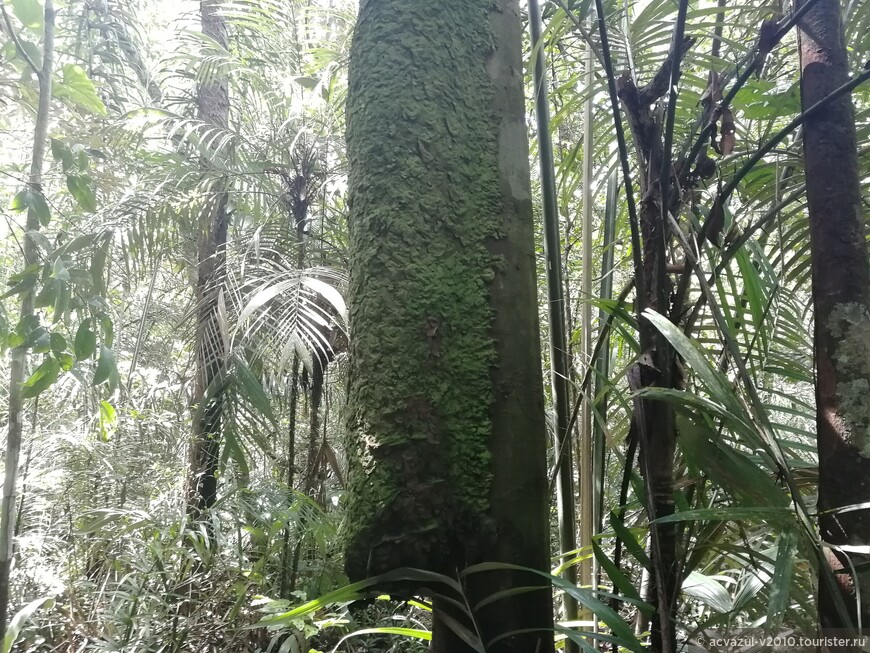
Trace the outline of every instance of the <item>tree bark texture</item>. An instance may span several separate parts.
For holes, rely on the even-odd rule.
[[[804,125],[804,152],[811,244],[813,297],[815,312],[815,352],[817,419],[819,466],[819,524],[823,540],[833,545],[870,545],[870,512],[866,509],[836,513],[838,508],[870,501],[870,282],[870,270],[860,191],[854,112],[850,95],[828,103],[824,110],[809,118]],[[802,106],[806,110],[849,79],[840,3],[836,0],[819,0],[799,22]],[[859,609],[864,625],[870,623],[870,572],[865,568],[870,557],[833,550],[829,557],[854,621]],[[823,627],[844,627],[830,592],[821,581],[819,595],[820,622]],[[856,587],[846,555],[854,566],[865,565],[858,573],[861,606],[856,606]]]
[[[457,570],[481,561],[507,562],[543,570],[549,566],[549,542],[545,428],[536,298],[533,224],[524,105],[519,6],[515,0],[363,0],[352,48],[348,105],[348,153],[350,165],[350,283],[349,478],[346,570],[355,579],[402,566],[419,567],[455,576]],[[501,571],[472,574],[465,584],[470,603],[507,587],[538,585],[542,589],[499,600],[473,616],[484,645],[500,633],[527,628],[543,630],[501,639],[486,650],[500,653],[553,651],[551,591],[539,576]],[[437,615],[433,651],[462,652],[450,639]]]
[[[222,433],[221,419],[223,408],[221,397],[226,354],[225,326],[222,322],[220,306],[225,270],[226,245],[228,226],[227,190],[225,180],[219,179],[214,184],[201,214],[198,257],[197,298],[199,308],[195,339],[195,378],[193,402],[195,406],[191,460],[191,488],[189,494],[189,504],[196,513],[213,505],[217,496],[217,474]],[[229,117],[229,84],[218,69],[212,78],[201,81],[197,90],[198,118],[209,127],[227,129]],[[202,33],[224,49],[229,46],[226,22],[219,10],[221,0],[202,0],[200,4]],[[202,163],[208,169],[208,160]]]

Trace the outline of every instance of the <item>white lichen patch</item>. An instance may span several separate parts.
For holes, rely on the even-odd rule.
[[[828,333],[832,338],[838,341],[833,358],[838,379],[837,390],[840,416],[845,420],[848,433],[849,444],[855,447],[866,456],[870,457],[870,314],[865,306],[857,303],[843,303],[835,306],[826,325]]]

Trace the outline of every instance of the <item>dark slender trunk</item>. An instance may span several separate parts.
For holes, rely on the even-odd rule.
[[[647,178],[645,195],[639,206],[639,220],[642,239],[642,268],[634,271],[637,278],[642,276],[644,292],[638,299],[640,305],[667,316],[673,283],[666,273],[670,230],[662,216],[662,203],[667,202],[671,211],[676,212],[679,199],[677,193],[663,194],[663,186],[671,184],[671,175],[662,176],[663,164],[667,156],[663,150],[661,119],[651,107],[651,101],[660,97],[667,88],[655,83],[655,79],[669,79],[671,65],[679,66],[681,57],[675,61],[668,60],[649,85],[639,89],[629,80],[623,80],[620,96],[632,130],[642,173]],[[673,468],[676,445],[676,432],[673,406],[669,402],[636,399],[634,403],[633,428],[638,437],[640,466],[647,485],[647,511],[650,521],[672,514],[674,510]],[[676,528],[674,523],[653,524],[650,529],[650,545],[654,567],[650,579],[657,615],[651,626],[653,651],[675,651],[675,623],[673,617],[676,607],[678,587],[678,573],[676,555]],[[641,360],[629,371],[629,386],[634,391],[647,387],[678,388],[680,380],[675,368],[675,352],[669,343],[647,319],[641,319],[639,325]]]
[[[287,462],[286,477],[288,500],[292,503],[294,499],[295,464],[296,450],[295,442],[296,430],[296,416],[299,394],[299,373],[300,361],[298,356],[294,355],[292,370],[292,381],[289,410],[289,421],[287,435]],[[289,598],[288,584],[292,574],[290,566],[290,539],[291,529],[289,525],[284,527],[283,537],[281,567],[281,577],[279,593],[280,598]]]
[[[865,509],[836,513],[837,508],[870,501],[870,403],[866,400],[870,381],[870,271],[860,190],[854,112],[850,95],[836,100],[804,123],[804,153],[811,240],[813,297],[815,312],[815,352],[819,479],[819,524],[824,541],[833,545],[870,545],[870,512]],[[802,108],[807,109],[850,78],[838,0],[818,0],[799,23]],[[833,549],[828,555],[853,622],[859,614],[865,626],[870,622],[870,571],[866,570],[869,556]],[[821,626],[840,629],[847,626],[836,607],[837,597],[823,577],[820,581],[819,602]],[[850,572],[850,564],[859,567],[857,582]],[[860,590],[860,604],[856,610],[856,584]]]
[[[226,358],[226,326],[222,321],[220,306],[225,274],[226,243],[228,230],[228,197],[225,180],[219,178],[212,186],[200,218],[197,288],[198,312],[195,341],[196,372],[193,401],[195,405],[191,459],[191,488],[189,494],[189,504],[195,515],[214,505],[217,495],[217,471],[221,447],[223,402],[222,397]],[[199,119],[208,125],[227,129],[229,117],[229,94],[227,82],[220,71],[215,71],[213,79],[205,80],[199,84],[197,102]],[[202,32],[225,50],[228,46],[227,24],[219,11],[220,0],[200,0]],[[203,164],[207,169],[210,163],[204,160]]]
[[[309,427],[305,477],[304,475],[303,491],[310,494],[314,494],[317,474],[322,461],[319,455],[319,444],[321,439],[320,430],[320,409],[322,403],[326,368],[328,363],[326,357],[318,353],[313,356],[312,370],[310,376]]]

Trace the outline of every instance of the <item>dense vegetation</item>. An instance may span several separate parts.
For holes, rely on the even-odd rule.
[[[6,470],[0,526],[0,611],[5,651],[456,651],[525,651],[510,629],[546,630],[547,647],[674,651],[710,632],[801,633],[865,625],[870,619],[870,447],[870,273],[866,236],[870,172],[870,5],[859,1],[561,0],[521,3],[504,0],[201,0],[201,4],[145,0],[0,0],[0,251],[4,288],[0,309]]]

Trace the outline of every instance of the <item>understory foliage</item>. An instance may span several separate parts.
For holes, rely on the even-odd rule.
[[[28,355],[11,581],[11,624],[1,651],[424,651],[430,637],[431,607],[427,593],[384,597],[375,581],[349,585],[341,562],[345,526],[347,318],[347,164],[344,140],[349,43],[358,4],[350,0],[221,0],[230,38],[226,51],[200,34],[197,6],[156,0],[70,1],[56,8],[54,86],[42,188],[27,186],[33,136],[46,25],[40,0],[4,1],[0,36],[0,254],[6,291],[0,302],[0,374],[9,379],[8,353],[23,346]],[[652,494],[630,427],[640,401],[672,408],[677,438],[672,470],[674,515],[664,517],[677,541],[679,597],[672,615],[678,642],[692,641],[702,630],[753,627],[815,632],[820,543],[814,523],[817,480],[809,232],[804,187],[798,54],[793,26],[772,42],[765,20],[784,26],[795,11],[789,3],[688,2],[681,73],[673,95],[667,85],[637,112],[663,126],[672,111],[674,161],[696,155],[671,188],[672,217],[662,261],[675,294],[643,317],[674,354],[680,380],[669,387],[632,387],[631,370],[650,363],[641,344],[627,179],[640,210],[654,191],[657,171],[632,123],[625,88],[647,88],[668,62],[679,3],[669,0],[543,2],[543,46],[525,45],[526,64],[546,58],[565,291],[572,406],[589,396],[598,452],[593,470],[598,509],[593,540],[559,558],[553,502],[553,588],[560,601],[571,597],[598,617],[602,644],[640,651],[650,640],[655,563],[646,499]],[[220,295],[220,335],[225,346],[218,502],[203,520],[192,519],[185,504],[191,429],[199,407],[192,404],[198,217],[209,205],[216,179],[230,195],[226,279]],[[841,3],[852,76],[864,75],[870,44],[870,4]],[[196,84],[219,77],[229,85],[230,115],[227,129],[204,124],[196,118]],[[592,297],[582,293],[583,140],[592,140]],[[870,84],[853,88],[863,197],[870,197]],[[470,569],[443,576],[400,568],[387,580],[441,590],[461,605]],[[598,592],[568,584],[558,573],[592,557]],[[619,90],[629,158],[626,178],[617,145],[609,81]],[[559,625],[554,637],[584,645],[588,622]],[[541,332],[548,318],[543,244],[538,244]],[[584,351],[581,315],[585,304],[593,305],[592,352]],[[22,239],[33,238],[40,263],[22,269]],[[35,315],[20,320],[21,298],[33,295]],[[533,124],[531,64],[526,69],[529,124]],[[38,216],[40,231],[23,234],[26,214]],[[592,48],[592,86],[586,83],[587,48]],[[484,652],[487,644],[468,632],[471,647]],[[592,123],[584,124],[584,103],[592,102]],[[678,312],[670,302],[684,288]],[[541,180],[532,178],[537,207]]]

